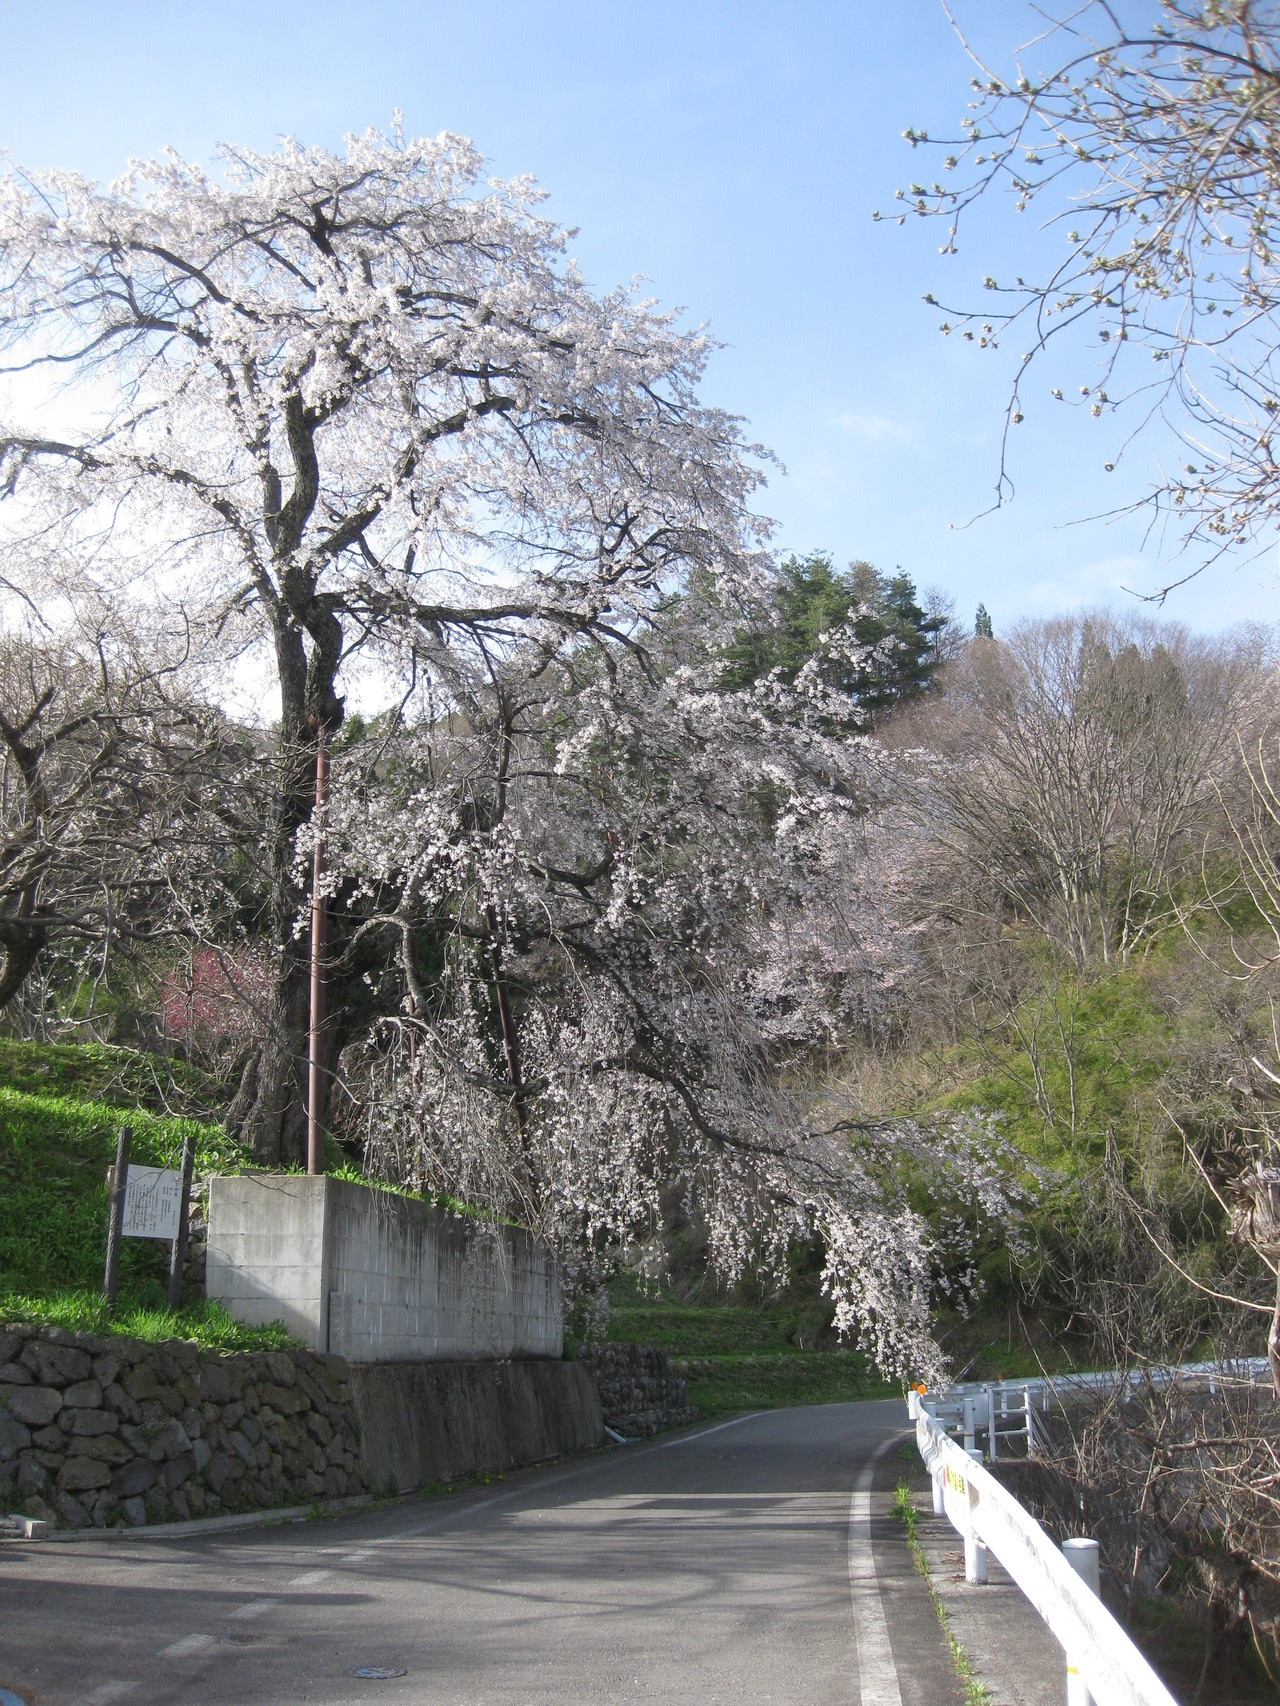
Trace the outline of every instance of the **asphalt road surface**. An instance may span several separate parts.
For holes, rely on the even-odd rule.
[[[935,1615],[887,1508],[906,1436],[902,1403],[884,1402],[773,1411],[512,1476],[490,1486],[326,1520],[182,1538],[0,1544],[0,1706],[79,1706],[377,1701],[392,1706],[609,1706],[619,1701],[782,1706],[952,1706],[959,1694]],[[360,1667],[405,1673],[385,1678],[357,1678]]]

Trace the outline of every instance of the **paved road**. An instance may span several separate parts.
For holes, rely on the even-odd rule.
[[[0,1546],[0,1684],[29,1706],[138,1706],[380,1702],[396,1706],[604,1706],[620,1701],[783,1706],[948,1706],[959,1697],[934,1614],[883,1507],[901,1466],[902,1406],[896,1402],[816,1407],[768,1413],[518,1476],[486,1488],[325,1521],[181,1539]],[[351,1674],[361,1665],[405,1671],[401,1678],[362,1681]]]

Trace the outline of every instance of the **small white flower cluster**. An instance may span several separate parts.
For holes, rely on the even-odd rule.
[[[622,645],[604,659],[570,643],[556,656],[518,650],[465,679],[455,667],[451,709],[402,721],[365,768],[343,761],[329,816],[329,860],[366,924],[395,936],[408,994],[405,1013],[371,1039],[365,1056],[370,1161],[398,1177],[533,1224],[553,1242],[574,1285],[588,1293],[628,1244],[652,1231],[675,1188],[705,1223],[712,1262],[727,1280],[751,1266],[781,1268],[795,1239],[820,1237],[839,1330],[858,1337],[886,1370],[931,1378],[941,1369],[928,1318],[942,1279],[965,1263],[910,1205],[912,1187],[931,1188],[976,1216],[1011,1224],[1016,1216],[993,1132],[970,1123],[857,1122],[828,1104],[817,1122],[813,1070],[851,1025],[876,1025],[900,1002],[913,946],[895,935],[888,905],[891,840],[877,827],[879,758],[868,738],[847,733],[848,707],[827,703],[814,671],[789,688],[780,678],[726,691],[717,648],[734,619],[713,600],[689,599],[649,630],[644,654]]]

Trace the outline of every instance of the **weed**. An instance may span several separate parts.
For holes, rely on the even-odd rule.
[[[34,1295],[15,1290],[0,1290],[0,1321],[35,1326],[54,1326],[77,1332],[100,1334],[115,1333],[152,1343],[178,1338],[193,1341],[206,1348],[231,1351],[279,1350],[295,1343],[280,1322],[251,1327],[235,1321],[218,1303],[207,1301],[191,1304],[173,1312],[161,1300],[163,1292],[157,1285],[155,1302],[147,1299],[147,1288],[142,1288],[143,1301],[127,1300],[112,1312],[100,1293],[87,1289],[67,1289]]]
[[[893,1513],[902,1522],[913,1561],[927,1588],[964,1694],[966,1706],[992,1706],[991,1696],[974,1671],[966,1653],[954,1635],[948,1613],[934,1585],[924,1551],[918,1536],[918,1514],[908,1485],[904,1480],[895,1487],[892,1507]]]

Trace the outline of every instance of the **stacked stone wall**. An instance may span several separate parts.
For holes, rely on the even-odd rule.
[[[221,1355],[184,1341],[146,1342],[11,1325],[0,1328],[0,1511],[20,1512],[65,1528],[152,1523],[295,1505],[363,1493],[369,1488],[345,1361],[301,1350]]]
[[[627,1438],[647,1437],[666,1429],[685,1425],[698,1419],[698,1411],[688,1403],[685,1381],[671,1373],[667,1353],[659,1348],[620,1343],[604,1343],[585,1346],[580,1353],[581,1360],[589,1365],[597,1383],[605,1425]]]

